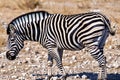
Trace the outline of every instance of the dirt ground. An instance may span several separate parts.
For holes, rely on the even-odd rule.
[[[107,39],[104,51],[107,58],[107,62],[108,80],[120,80],[120,41],[119,43],[120,37],[120,10],[120,0],[67,0],[25,0],[0,0],[0,80],[43,80],[45,77],[47,73],[47,50],[40,45],[40,43],[27,41],[24,43],[25,45],[21,52],[19,54],[16,60],[12,61],[7,60],[5,56],[5,52],[7,49],[7,36],[5,27],[3,27],[2,23],[5,22],[8,24],[11,20],[20,15],[29,12],[39,10],[44,10],[49,12],[50,13],[72,14],[94,11],[100,12],[104,14],[110,19],[112,26],[116,31],[116,35],[115,36],[111,36]],[[68,73],[68,77],[67,80],[83,80],[81,79],[83,76],[87,76],[88,80],[97,80],[97,74],[99,70],[98,64],[88,53],[83,50],[79,51],[64,51],[63,60],[63,64],[67,73]],[[53,70],[54,77],[55,76],[60,74],[58,69],[54,63]],[[115,24],[115,28],[113,27]]]

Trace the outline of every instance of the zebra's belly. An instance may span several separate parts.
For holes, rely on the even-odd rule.
[[[66,48],[62,49],[65,50],[76,51],[82,50],[84,47],[82,48]]]
[[[82,50],[84,47],[84,45],[79,43],[78,44],[74,45],[76,44],[68,44],[64,45],[66,44],[62,45],[57,45],[60,49],[67,50],[72,50],[73,51],[78,50]]]

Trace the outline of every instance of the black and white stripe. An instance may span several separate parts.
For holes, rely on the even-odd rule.
[[[52,67],[53,59],[55,59],[58,67],[65,76],[66,74],[62,65],[62,58],[63,50],[80,50],[86,47],[91,55],[98,61],[100,66],[105,66],[106,62],[105,58],[103,54],[103,50],[105,42],[109,34],[114,34],[110,26],[110,23],[108,19],[103,15],[102,14],[93,12],[81,14],[71,15],[52,14],[42,11],[43,12],[36,12],[23,15],[19,17],[18,17],[12,21],[11,22],[8,26],[7,33],[9,36],[13,36],[13,38],[8,38],[9,45],[11,45],[7,55],[11,53],[13,54],[13,52],[9,52],[12,51],[16,51],[18,52],[14,53],[16,55],[20,51],[23,46],[23,42],[26,40],[36,41],[43,45],[43,47],[47,48],[48,50],[48,66],[51,67]],[[11,33],[10,25],[14,26],[15,30],[14,35],[12,34]],[[51,75],[50,71],[49,73],[48,71],[48,75]],[[16,39],[13,41],[12,43],[12,39]],[[15,49],[12,48],[16,47],[15,48]]]

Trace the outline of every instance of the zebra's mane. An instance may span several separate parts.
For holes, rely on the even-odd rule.
[[[35,11],[33,12],[29,12],[21,15],[13,19],[9,24],[16,20],[17,19],[30,14],[40,13],[45,14],[49,14],[47,15],[51,14],[46,11]]]
[[[35,11],[33,12],[29,12],[21,15],[13,19],[8,25],[7,29],[7,33],[9,36],[10,32],[10,27],[9,29],[10,24],[11,24],[18,19],[27,15],[39,13],[50,15],[52,15],[46,11]]]

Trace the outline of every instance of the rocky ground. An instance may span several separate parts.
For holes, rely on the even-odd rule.
[[[0,73],[1,71],[0,79],[3,80],[40,80],[46,76],[47,72],[47,50],[43,48],[41,47],[43,46],[36,45],[39,43],[35,43],[28,42],[24,43],[26,44],[24,48],[19,54],[19,55],[15,61],[8,61],[5,56],[5,54],[4,52],[0,54],[0,61],[1,59],[0,66]],[[67,73],[68,73],[68,79],[66,80],[82,80],[79,78],[83,78],[86,76],[88,79],[93,80],[97,80],[97,74],[99,70],[98,64],[88,53],[83,50],[84,51],[64,51],[63,62],[63,64]],[[108,75],[109,79],[107,80],[119,80],[120,78],[120,56],[119,51],[118,49],[107,49],[109,50],[105,50],[105,54],[107,57],[107,61],[108,61],[107,65]],[[54,63],[53,70],[54,68],[53,73],[55,77],[56,74],[56,76],[60,74],[58,69]],[[113,50],[114,50],[114,54],[113,55]],[[37,46],[32,46],[35,45]],[[86,78],[85,80],[87,80]]]
[[[9,23],[12,19],[21,14],[32,11],[37,10],[44,10],[48,11],[52,13],[57,13],[70,14],[86,12],[91,11],[96,11],[104,13],[104,14],[110,18],[111,22],[117,25],[116,30],[116,35],[114,36],[109,36],[109,37],[106,43],[104,53],[105,51],[105,55],[107,58],[107,62],[108,80],[120,80],[120,41],[119,43],[120,37],[120,32],[119,28],[120,22],[120,5],[119,7],[120,1],[118,0],[119,1],[109,0],[103,0],[99,1],[95,0],[85,0],[85,3],[81,0],[75,0],[77,1],[71,0],[70,1],[60,0],[57,1],[53,0],[49,1],[49,0],[35,0],[35,2],[26,2],[23,0],[20,1],[22,2],[17,2],[20,0],[14,0],[14,3],[10,0],[0,0],[0,23],[6,22]],[[21,52],[19,54],[16,60],[12,61],[7,60],[5,56],[6,47],[7,43],[7,36],[5,30],[2,26],[2,24],[0,24],[0,80],[43,80],[45,77],[47,73],[47,50],[40,45],[36,42],[33,42],[27,41],[24,43],[25,45]],[[80,50],[82,51],[64,51],[63,60],[63,64],[65,69],[68,74],[68,76],[67,80],[97,80],[97,74],[99,71],[98,63],[84,50]],[[56,78],[60,75],[59,71],[54,62],[53,70],[53,74],[54,74],[53,80],[57,80]],[[27,4],[36,4],[37,2],[38,1],[41,3],[36,7],[34,9],[34,6],[31,7]],[[105,7],[100,7],[103,6]]]

